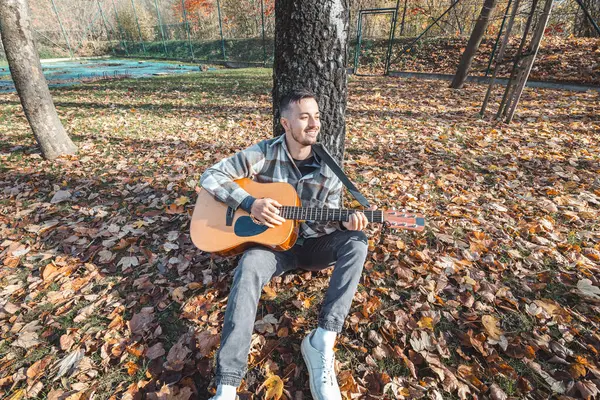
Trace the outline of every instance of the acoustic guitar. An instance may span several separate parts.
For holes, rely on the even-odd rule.
[[[279,210],[280,214],[286,221],[281,225],[271,228],[255,223],[248,213],[239,208],[235,210],[218,200],[205,190],[200,190],[192,217],[190,229],[192,242],[201,250],[225,256],[230,256],[242,253],[245,249],[257,245],[267,246],[277,251],[289,250],[297,241],[300,221],[347,221],[350,215],[358,210],[344,209],[318,208],[301,207],[301,202],[293,186],[287,183],[258,183],[247,178],[234,181],[255,198],[269,197],[276,200],[283,205]],[[420,231],[424,230],[424,218],[422,214],[405,213],[396,211],[372,210],[361,210],[370,222],[386,223],[392,228]]]

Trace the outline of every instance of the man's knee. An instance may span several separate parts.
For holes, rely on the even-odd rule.
[[[345,253],[349,253],[366,258],[367,253],[368,249],[368,239],[365,233],[361,231],[352,231],[348,233],[348,236],[341,248]]]
[[[276,260],[273,252],[267,249],[259,248],[253,248],[246,251],[241,258],[235,271],[234,276],[234,281],[256,282],[262,285],[266,284],[273,274],[276,266]]]

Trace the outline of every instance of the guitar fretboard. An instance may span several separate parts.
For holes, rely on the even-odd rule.
[[[358,211],[362,211],[370,222],[384,222],[382,210],[360,210],[338,209],[316,208],[284,206],[280,208],[281,216],[286,219],[313,221],[348,221],[350,215]]]

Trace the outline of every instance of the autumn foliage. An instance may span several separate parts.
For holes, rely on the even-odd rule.
[[[336,348],[338,379],[346,399],[487,398],[598,398],[600,387],[600,150],[599,93],[526,89],[513,125],[498,124],[476,116],[487,87],[473,84],[456,93],[442,82],[352,76],[349,88],[345,169],[368,198],[380,207],[418,210],[428,217],[425,233],[391,232],[381,238],[378,225],[369,226],[370,250],[358,291]],[[235,259],[224,259],[200,252],[191,243],[188,232],[197,179],[207,166],[271,134],[270,69],[205,72],[188,76],[95,83],[54,90],[54,100],[64,124],[81,149],[80,154],[51,163],[41,159],[15,94],[0,94],[0,295],[0,396],[8,398],[89,399],[207,399],[214,388],[214,361]],[[310,399],[306,368],[298,351],[302,337],[314,328],[330,272],[296,272],[274,279],[264,290],[255,325],[247,375],[238,393],[242,399]]]

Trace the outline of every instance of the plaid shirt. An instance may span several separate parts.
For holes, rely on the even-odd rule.
[[[204,172],[200,179],[200,185],[218,199],[234,209],[238,208],[240,203],[250,194],[232,181],[243,178],[250,178],[260,183],[287,182],[295,187],[303,207],[332,208],[340,208],[341,204],[342,183],[328,166],[315,156],[318,166],[316,170],[302,177],[288,150],[284,134],[275,138],[262,141],[221,161]],[[340,228],[340,223],[335,221],[327,222],[319,222],[307,221],[300,224],[300,235],[304,238],[312,238],[331,233]]]

